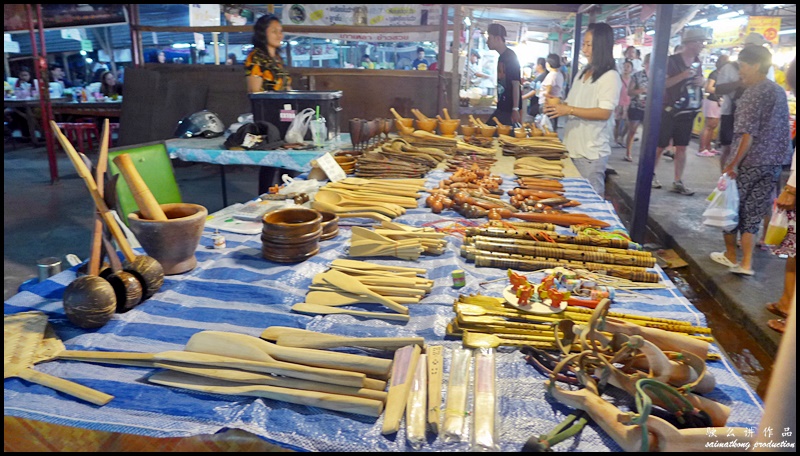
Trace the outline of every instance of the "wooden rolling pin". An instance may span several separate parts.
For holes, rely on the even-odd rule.
[[[168,219],[136,168],[129,154],[123,154],[114,158],[114,162],[118,167],[122,175],[127,183],[143,217],[150,220],[163,221],[167,221]]]

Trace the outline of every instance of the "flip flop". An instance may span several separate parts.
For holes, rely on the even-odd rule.
[[[732,268],[738,266],[738,263],[734,263],[729,260],[724,254],[724,252],[712,252],[709,257],[714,261],[727,267]]]
[[[741,266],[737,264],[729,269],[729,272],[739,275],[748,276],[753,276],[754,274],[754,270],[750,269],[745,269],[741,267]]]
[[[630,157],[624,157],[624,160],[629,162],[633,162],[633,159]]]
[[[766,306],[766,310],[784,319],[788,317],[788,316],[785,312],[781,311],[779,307],[778,308],[778,303],[770,303]]]
[[[784,333],[786,323],[784,319],[772,319],[767,321],[767,326],[770,328],[780,333]]]

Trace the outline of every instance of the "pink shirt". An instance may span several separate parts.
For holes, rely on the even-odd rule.
[[[631,81],[631,76],[626,77],[621,75],[622,85],[619,101],[619,106],[626,107],[630,105],[631,99],[630,95],[628,93],[628,86]]]

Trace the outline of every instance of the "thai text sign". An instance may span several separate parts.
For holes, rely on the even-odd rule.
[[[744,35],[754,32],[761,34],[764,38],[773,44],[778,44],[778,32],[780,31],[781,23],[781,17],[763,16],[750,16],[747,25],[747,33]]]
[[[436,25],[440,24],[440,17],[441,5],[399,4],[299,4],[286,4],[283,9],[282,23],[296,25],[319,25],[323,26],[334,25],[379,26],[405,26]]]

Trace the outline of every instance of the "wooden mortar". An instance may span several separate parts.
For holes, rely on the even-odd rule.
[[[180,274],[192,270],[197,264],[195,253],[200,240],[208,213],[207,209],[201,205],[185,203],[160,204],[160,208],[168,219],[164,221],[144,219],[141,210],[128,215],[130,227],[146,252],[160,263],[166,275]]]

